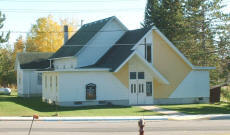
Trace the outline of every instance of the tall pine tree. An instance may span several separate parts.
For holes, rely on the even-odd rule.
[[[0,46],[1,48],[1,43],[7,42],[9,38],[10,32],[9,32],[5,35],[4,35],[3,31],[0,35]],[[0,29],[2,29],[4,25],[3,23],[5,20],[6,19],[4,14],[1,13],[1,10],[0,12]]]
[[[180,51],[187,56],[194,65],[201,66],[213,66],[217,67],[217,70],[211,72],[211,77],[215,82],[219,77],[221,73],[220,69],[224,69],[221,66],[222,64],[220,59],[223,57],[225,61],[226,54],[229,54],[229,34],[227,26],[229,27],[229,16],[221,11],[223,7],[221,3],[223,0],[163,0],[159,1],[155,0],[148,0],[146,6],[145,15],[144,26],[156,26],[167,36],[169,40],[173,42]]]

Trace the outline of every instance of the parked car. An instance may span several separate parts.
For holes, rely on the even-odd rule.
[[[0,94],[9,95],[11,94],[11,89],[9,88],[0,88]]]

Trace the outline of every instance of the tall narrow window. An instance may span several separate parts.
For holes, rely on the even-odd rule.
[[[152,61],[152,56],[151,43],[146,43],[146,38],[144,39],[145,51],[145,58],[150,64]]]
[[[152,96],[152,82],[146,82],[146,96]]]
[[[20,74],[18,74],[19,82],[20,85],[21,83],[21,78]]]
[[[58,77],[56,75],[56,88],[58,85]]]
[[[42,73],[38,73],[37,79],[37,83],[38,85],[42,85]]]
[[[147,45],[147,60],[150,64],[152,61],[152,59],[151,56],[152,58],[151,51],[152,53],[151,49],[151,45]]]
[[[145,60],[147,57],[147,48],[146,41],[146,37],[144,40],[145,52]]]
[[[45,74],[45,88],[47,88],[47,76]]]
[[[52,88],[52,76],[50,76],[50,88]]]
[[[131,93],[133,93],[133,84],[131,84]]]
[[[134,84],[134,93],[136,93],[136,84]]]

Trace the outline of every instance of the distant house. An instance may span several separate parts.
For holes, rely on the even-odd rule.
[[[192,65],[189,61],[156,27],[129,30],[115,17],[110,17],[83,25],[76,34],[71,37],[56,53],[49,58],[53,66],[41,71],[42,75],[42,95],[43,101],[51,103],[55,102],[57,104],[63,106],[97,105],[102,104],[129,105],[168,104],[203,103],[209,102],[209,70],[215,68],[207,67],[199,67]]]
[[[24,53],[18,53],[16,57],[15,70],[16,68],[17,74],[17,82],[18,92],[18,96],[23,97],[37,96],[41,96],[42,88],[42,74],[37,72],[35,72],[39,69],[43,69],[49,67],[50,63],[50,61],[46,60],[54,53],[46,53],[30,52],[26,52]]]

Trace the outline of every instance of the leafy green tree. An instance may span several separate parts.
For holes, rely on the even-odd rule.
[[[6,48],[2,48],[1,50],[0,48],[0,85],[3,86],[7,86],[9,84],[15,84],[16,82],[16,75],[14,69],[14,65],[13,52]]]
[[[13,67],[12,65],[14,65],[12,59],[12,52],[6,47],[10,47],[9,46],[3,47],[3,43],[7,42],[9,38],[10,33],[9,31],[6,35],[2,32],[0,35],[0,86],[5,86],[10,83],[14,83],[15,81],[15,75],[13,69],[12,71]],[[2,29],[4,25],[3,23],[5,20],[5,15],[0,12],[0,29]]]

